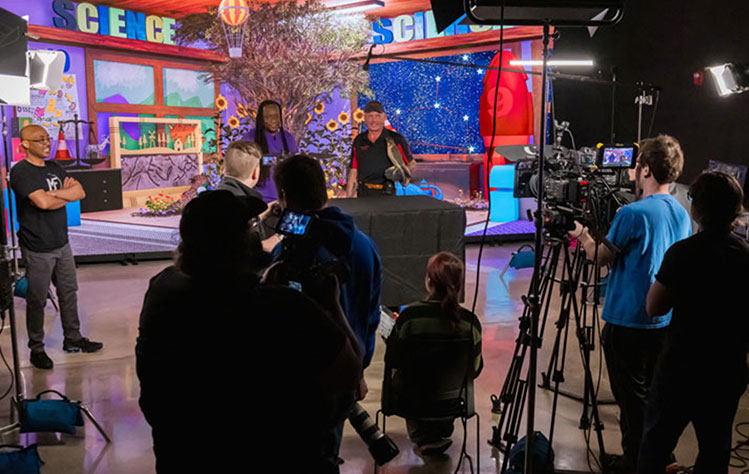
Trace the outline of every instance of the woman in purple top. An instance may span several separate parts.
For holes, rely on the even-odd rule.
[[[297,153],[297,145],[293,136],[283,128],[282,111],[279,103],[271,100],[261,102],[258,109],[255,128],[251,129],[242,138],[254,142],[262,149],[264,156],[272,155],[279,158],[293,155]],[[255,188],[262,196],[265,201],[269,202],[277,200],[277,191],[273,179],[273,165],[262,163],[258,182]]]

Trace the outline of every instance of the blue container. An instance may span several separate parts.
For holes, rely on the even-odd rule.
[[[67,223],[69,227],[80,226],[81,222],[80,201],[74,201],[76,202],[71,202],[66,205],[67,219]],[[14,218],[13,228],[17,233],[18,227],[15,193],[11,192]],[[6,220],[6,225],[8,225],[8,211],[7,207],[8,199],[8,190],[5,188],[3,198],[6,205],[6,214],[4,217]]]
[[[489,178],[489,196],[491,207],[491,212],[488,219],[493,222],[509,222],[518,220],[519,210],[519,200],[513,196],[514,182],[514,165],[510,164],[506,165],[499,165],[492,167]]]

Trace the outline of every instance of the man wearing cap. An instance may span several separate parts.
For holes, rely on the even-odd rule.
[[[385,128],[386,116],[383,105],[377,101],[370,101],[365,107],[365,122],[368,130],[360,134],[354,139],[349,173],[346,191],[348,197],[360,197],[390,195],[395,195],[395,181],[405,185],[409,182],[414,161],[407,142],[403,136],[391,130]]]

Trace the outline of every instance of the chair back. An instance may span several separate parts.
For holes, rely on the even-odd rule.
[[[394,415],[412,419],[423,419],[445,417],[471,417],[474,413],[473,378],[474,378],[473,341],[469,338],[450,338],[440,337],[414,337],[389,341],[386,352],[382,399],[382,411],[387,416]]]

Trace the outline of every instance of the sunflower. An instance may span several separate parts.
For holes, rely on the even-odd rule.
[[[349,114],[344,111],[343,111],[339,114],[338,119],[338,120],[341,124],[345,124],[349,122]]]
[[[228,121],[228,125],[233,129],[236,129],[240,124],[240,122],[238,118],[234,116],[231,116]]]
[[[364,119],[364,112],[360,109],[358,108],[353,112],[352,117],[353,115],[353,120],[357,123],[361,123]]]
[[[248,113],[246,108],[245,106],[241,104],[237,104],[236,112],[239,117],[247,117]]]
[[[334,121],[336,120],[331,119],[326,125],[325,127],[330,131],[334,131],[338,129],[338,122]]]
[[[215,103],[215,105],[218,109],[222,111],[226,109],[228,107],[228,103],[226,99],[221,95],[220,95],[216,98]]]
[[[306,117],[305,124],[305,125],[309,123],[311,121],[312,117],[312,115],[308,112]]]
[[[321,101],[317,103],[314,108],[314,112],[317,114],[322,114],[325,110],[325,104]]]

